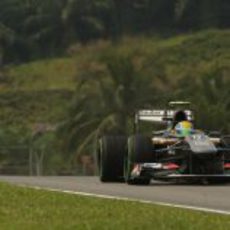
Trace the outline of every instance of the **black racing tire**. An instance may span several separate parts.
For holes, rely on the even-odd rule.
[[[98,140],[98,152],[97,156],[99,173],[99,177],[101,182],[120,182],[124,181],[123,174],[124,167],[123,164],[124,155],[126,154],[127,150],[126,143],[127,145],[127,138],[124,136],[104,136]]]
[[[130,137],[129,136],[127,147],[128,145],[128,149],[127,153],[124,158],[124,174],[125,182],[132,185],[148,185],[150,182],[151,178],[148,177],[132,178],[131,174],[135,164],[142,163],[150,162],[154,162],[155,159],[154,154],[154,150],[151,138],[140,135],[135,135]]]
[[[230,182],[228,178],[211,178],[207,179],[207,181],[209,185],[222,185],[229,184]]]

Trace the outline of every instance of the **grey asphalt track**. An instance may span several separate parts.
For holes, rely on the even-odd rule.
[[[3,181],[15,184],[31,186],[37,186],[41,187],[81,192],[129,198],[134,199],[139,199],[149,201],[170,203],[180,205],[194,206],[196,207],[220,210],[230,212],[230,185],[180,185],[171,183],[162,183],[153,181],[150,186],[134,186],[121,183],[100,183],[97,177],[73,177],[75,176],[58,177],[54,176],[40,177],[5,176],[0,176],[0,181]]]

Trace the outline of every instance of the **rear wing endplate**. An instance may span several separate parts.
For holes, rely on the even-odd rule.
[[[173,120],[175,113],[179,110],[140,110],[136,113],[135,118],[135,123],[138,123],[138,121],[145,121],[161,123],[166,123]],[[187,116],[187,120],[192,121],[193,121],[193,112],[190,110],[183,110]]]

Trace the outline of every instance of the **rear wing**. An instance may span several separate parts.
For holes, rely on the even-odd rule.
[[[160,123],[166,123],[170,121],[173,121],[175,115],[178,110],[138,110],[140,111],[136,112],[135,118],[135,122],[136,124],[140,121],[144,121]],[[193,121],[193,112],[190,110],[183,110],[187,117],[187,120],[192,121]]]

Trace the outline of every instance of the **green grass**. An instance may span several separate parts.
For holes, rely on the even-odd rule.
[[[75,87],[74,81],[77,70],[76,60],[73,58],[64,57],[62,58],[50,59],[37,61],[21,65],[8,69],[7,74],[10,78],[10,83],[9,85],[11,90],[47,90],[68,89],[72,90],[76,88]]]
[[[181,230],[210,230],[230,230],[230,217],[222,215],[210,214],[203,212],[183,210],[184,209],[165,207],[148,204],[143,204],[136,202],[109,200],[97,198],[91,198],[82,196],[43,191],[17,187],[3,183],[0,183],[0,198],[1,202],[0,209],[0,228],[8,230],[21,229],[25,230],[48,229],[52,230],[55,229],[66,230],[71,229],[75,230],[96,229],[100,230],[103,229],[107,230],[111,229],[126,230],[145,229],[168,230],[172,229]]]
[[[65,90],[52,90],[30,91],[16,91],[0,92],[0,125],[18,125],[27,127],[36,123],[46,123],[55,124],[59,122],[63,119],[65,115],[68,108],[69,104],[68,104],[72,97],[72,92],[64,89]]]

